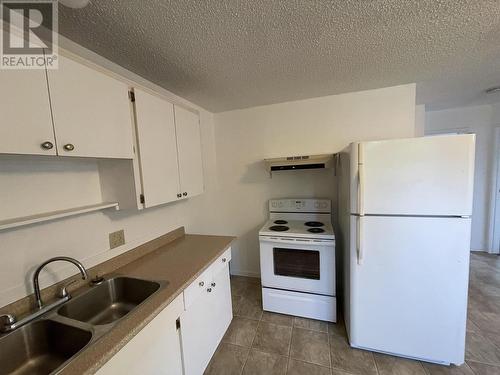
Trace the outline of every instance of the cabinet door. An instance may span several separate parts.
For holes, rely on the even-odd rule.
[[[213,296],[206,290],[210,287],[206,286],[204,292],[200,294],[196,300],[181,316],[181,330],[183,358],[185,375],[198,375],[203,373],[209,362],[217,346],[213,336],[212,325],[215,323],[209,320],[211,315],[209,308],[212,307],[211,301]]]
[[[150,207],[173,201],[178,199],[177,194],[180,194],[176,137],[174,117],[174,105],[166,101],[136,88],[135,93],[135,103],[136,127],[139,150],[139,155],[142,185],[145,201],[145,207]]]
[[[133,159],[132,122],[127,85],[109,76],[60,55],[58,70],[48,70],[48,78],[52,107],[54,123],[59,155],[66,156]],[[73,145],[74,149],[70,150],[69,145]]]
[[[102,375],[114,375],[118,374],[139,375],[180,375],[183,373],[182,364],[182,358],[179,333],[176,327],[176,320],[183,308],[182,293],[143,329],[100,369],[95,374]]]
[[[0,126],[0,153],[46,155],[56,155],[56,151],[52,121],[50,111],[50,105],[45,70],[5,70],[0,72],[0,98],[2,118]]]
[[[198,375],[203,373],[207,366],[230,323],[232,318],[231,296],[230,292],[229,273],[229,267],[225,266],[218,274],[211,278],[212,282],[216,285],[207,285],[204,292],[197,299],[181,316],[181,328],[182,344],[184,359],[184,367],[186,375]]]
[[[203,172],[201,146],[199,119],[197,114],[178,106],[175,106],[175,119],[177,138],[179,165],[180,186],[183,197],[191,197],[202,193],[204,189],[203,182]]]
[[[213,277],[213,292],[214,290],[213,302],[211,306],[212,318],[212,327],[214,334],[216,345],[221,341],[232,319],[232,305],[229,270],[229,266],[227,265]]]

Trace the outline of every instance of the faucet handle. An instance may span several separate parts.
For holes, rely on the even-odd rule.
[[[0,319],[2,319],[4,325],[9,325],[13,324],[17,322],[17,319],[15,315],[11,314],[2,314],[4,315],[0,315]]]
[[[0,328],[0,332],[3,333],[11,331],[16,324],[17,323],[17,319],[14,315],[10,314],[2,314],[4,315],[0,315],[0,322],[1,320]]]
[[[59,295],[60,298],[65,298],[69,297],[70,299],[70,295],[67,289],[68,287],[77,281],[78,280],[73,280],[61,288]]]
[[[100,285],[101,284],[105,281],[104,277],[100,276],[97,273],[96,276],[91,280],[89,284],[92,286]]]

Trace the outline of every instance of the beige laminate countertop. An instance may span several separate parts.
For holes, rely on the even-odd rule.
[[[214,261],[230,246],[234,238],[223,236],[191,235],[188,234],[180,237],[113,271],[110,275],[124,275],[143,279],[168,281],[168,285],[162,288],[134,310],[118,322],[116,326],[98,340],[91,344],[70,361],[68,365],[61,370],[60,374],[93,374],[101,367],[172,301]]]

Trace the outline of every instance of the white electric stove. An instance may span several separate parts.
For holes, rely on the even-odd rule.
[[[334,322],[336,317],[335,256],[335,237],[331,221],[331,201],[323,199],[281,199],[269,201],[270,220],[259,230],[261,272],[263,303],[263,310]]]

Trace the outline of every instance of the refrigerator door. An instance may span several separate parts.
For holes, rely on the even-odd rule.
[[[345,310],[349,337],[351,346],[434,362],[462,364],[464,360],[469,262],[470,218],[403,217],[351,216],[351,232],[349,270],[350,307]],[[362,221],[363,233],[360,244],[363,256],[361,264],[357,261],[359,254],[356,244],[358,220]]]
[[[472,212],[472,198],[474,171],[475,135],[462,135],[440,136],[357,143],[351,150],[352,169],[351,174],[352,189],[351,198],[351,212],[361,214],[396,215],[449,216],[470,216]]]

